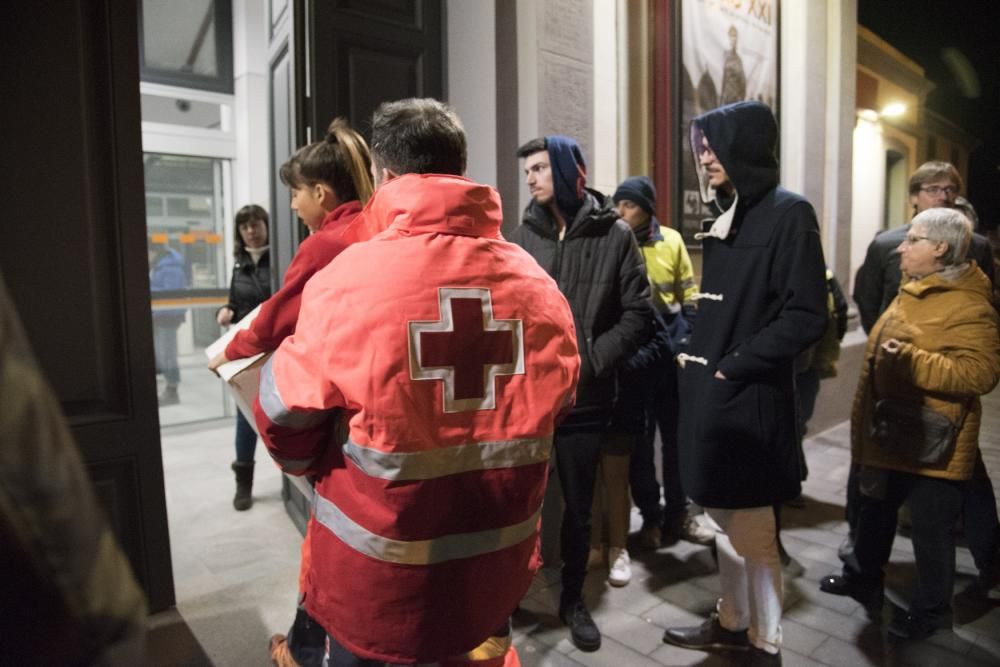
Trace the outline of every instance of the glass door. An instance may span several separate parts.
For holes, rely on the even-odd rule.
[[[230,244],[226,241],[228,161],[223,159],[153,153],[144,153],[149,268],[160,417],[162,426],[212,419],[232,414],[230,405],[220,380],[207,370],[204,349],[223,332],[216,321],[216,311],[228,301],[228,280],[226,256]]]

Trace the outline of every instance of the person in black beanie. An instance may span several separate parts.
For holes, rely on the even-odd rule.
[[[597,651],[602,638],[583,601],[582,592],[586,571],[591,529],[591,508],[602,443],[606,433],[616,394],[615,373],[620,364],[633,355],[652,333],[652,311],[643,259],[632,234],[607,198],[586,186],[586,164],[577,141],[558,135],[531,140],[518,149],[532,198],[510,240],[524,248],[553,278],[571,306],[582,363],[575,406],[554,433],[555,462],[566,506],[560,531],[563,563],[559,616],[570,629],[572,641],[582,651]]]
[[[630,463],[629,478],[633,499],[644,519],[638,538],[639,547],[650,549],[658,549],[664,536],[670,542],[682,539],[698,544],[707,545],[714,543],[715,534],[706,523],[688,512],[688,503],[680,481],[677,441],[678,394],[676,368],[673,360],[677,343],[686,333],[693,315],[693,298],[698,291],[692,264],[682,237],[676,230],[660,225],[655,217],[656,189],[647,176],[635,176],[622,181],[612,197],[622,218],[628,223],[640,247],[646,266],[653,305],[666,328],[671,349],[646,373],[647,379],[636,384],[645,418],[644,436],[637,441]],[[660,502],[660,490],[655,471],[655,438],[657,426],[661,436],[664,507]]]

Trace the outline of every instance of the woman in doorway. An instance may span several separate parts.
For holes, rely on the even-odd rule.
[[[269,217],[264,208],[251,204],[243,207],[236,213],[235,220],[234,266],[228,302],[216,312],[219,325],[226,326],[239,322],[255,308],[271,296],[268,232]],[[237,410],[236,421],[236,459],[232,465],[236,480],[236,493],[232,503],[235,509],[242,512],[252,506],[252,483],[257,433],[241,412]]]
[[[281,180],[291,191],[291,207],[310,231],[310,236],[301,243],[285,274],[283,287],[264,303],[250,327],[238,333],[222,352],[208,363],[213,371],[227,361],[273,351],[295,330],[305,283],[354,241],[369,237],[378,230],[362,229],[361,220],[354,224],[373,191],[370,154],[364,139],[339,117],[331,123],[324,139],[298,149],[281,167],[279,173]],[[325,654],[325,630],[299,605],[289,636],[279,634],[272,637],[269,646],[272,662],[278,665],[321,665]],[[303,544],[300,578],[309,570],[308,538]],[[301,580],[299,591],[305,589]]]

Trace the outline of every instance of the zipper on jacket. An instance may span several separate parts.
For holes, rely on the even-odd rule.
[[[561,275],[560,277],[564,240],[562,239],[557,239],[557,249],[553,264],[553,277],[562,292]]]

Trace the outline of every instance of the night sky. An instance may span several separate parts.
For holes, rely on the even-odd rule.
[[[956,123],[985,143],[970,158],[968,194],[986,224],[995,227],[1000,220],[1000,72],[1000,4],[997,0],[936,2],[921,0],[858,0],[858,22],[871,30],[923,67],[927,76],[937,87],[927,97],[927,106]],[[942,52],[949,47],[959,50],[972,66],[980,85],[980,95],[973,99],[962,94],[961,79],[949,65]]]

